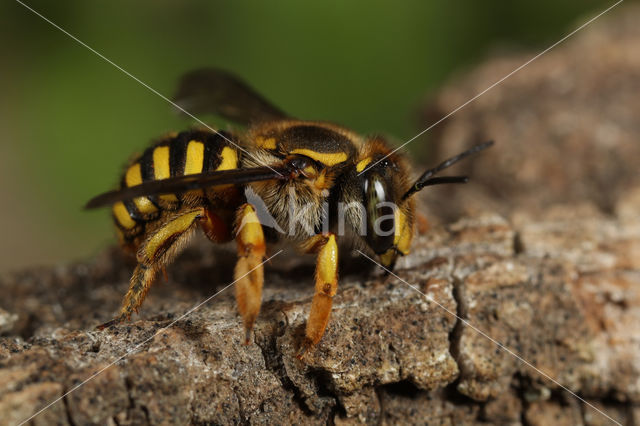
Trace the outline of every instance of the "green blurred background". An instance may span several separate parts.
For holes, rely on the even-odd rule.
[[[417,109],[441,84],[496,51],[525,49],[537,53],[613,2],[589,0],[455,1],[265,1],[122,1],[26,1],[24,2],[160,92],[171,97],[179,74],[200,66],[219,66],[236,72],[289,113],[303,118],[335,121],[363,133],[384,132],[399,141],[409,139],[431,123],[418,121]],[[194,123],[178,115],[161,99],[18,3],[4,0],[0,5],[0,129],[0,185],[2,240],[0,247],[0,270],[94,256],[101,248],[114,242],[108,210],[85,212],[80,208],[91,196],[113,187],[126,160],[164,132],[186,128]],[[427,134],[409,146],[418,162],[427,156],[429,139]]]

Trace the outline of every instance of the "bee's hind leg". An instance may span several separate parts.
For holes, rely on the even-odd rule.
[[[129,288],[124,298],[120,313],[117,317],[97,327],[100,330],[130,319],[131,315],[140,307],[158,272],[168,265],[183,249],[193,233],[197,221],[204,216],[204,208],[197,209],[181,212],[169,218],[152,234],[141,244],[137,252],[137,265],[130,280]]]
[[[263,280],[264,282],[263,267],[263,261],[266,249],[263,231],[255,210],[250,204],[244,204],[238,209],[236,226],[237,230],[236,238],[238,254],[238,258],[234,273],[236,298],[238,310],[243,319],[245,331],[245,344],[249,343],[252,329],[261,307]]]

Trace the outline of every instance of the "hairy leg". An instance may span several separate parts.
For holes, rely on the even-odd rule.
[[[249,344],[251,331],[260,310],[261,304],[262,289],[264,278],[262,265],[265,254],[265,242],[262,228],[254,208],[249,204],[245,204],[238,209],[237,222],[237,233],[236,237],[238,254],[238,260],[234,272],[236,297],[238,310],[242,317],[245,329],[245,344]]]
[[[315,278],[315,293],[312,302],[311,308],[306,327],[305,339],[298,354],[298,358],[301,358],[307,350],[316,345],[322,337],[328,323],[332,306],[332,300],[337,291],[338,269],[338,248],[335,235],[331,233],[326,234],[317,235],[308,240],[305,245],[307,252],[316,252],[317,256]]]
[[[163,270],[184,248],[189,240],[198,221],[204,214],[204,208],[199,208],[179,212],[165,220],[160,227],[143,242],[137,251],[137,265],[130,280],[130,286],[124,298],[119,316],[99,326],[100,330],[112,325],[130,319],[133,312],[137,312],[142,303],[158,272]]]

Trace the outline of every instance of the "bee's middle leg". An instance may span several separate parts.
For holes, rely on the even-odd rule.
[[[305,245],[308,252],[318,252],[317,256],[315,278],[315,293],[312,302],[311,308],[306,327],[305,338],[297,357],[302,358],[306,351],[317,344],[323,336],[328,323],[332,307],[332,300],[337,292],[338,268],[338,248],[335,235],[331,233],[312,236]]]
[[[266,249],[263,231],[254,208],[249,204],[243,204],[237,212],[237,233],[236,237],[238,254],[238,258],[234,273],[236,297],[238,310],[242,317],[245,329],[245,344],[249,344],[251,331],[260,310],[262,297],[262,288],[264,279],[263,272],[263,261]]]

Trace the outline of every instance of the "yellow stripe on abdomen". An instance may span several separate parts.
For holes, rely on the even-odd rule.
[[[202,171],[204,160],[204,145],[202,142],[194,141],[190,141],[187,146],[186,157],[184,171],[184,175],[188,175],[192,174],[201,173]]]
[[[221,152],[220,157],[221,155],[221,161],[219,165],[216,169],[216,171],[229,170],[237,168],[238,160],[237,154],[235,150],[229,147],[225,146]]]
[[[136,226],[136,222],[132,219],[123,202],[119,201],[113,205],[112,210],[114,216],[116,220],[123,228],[127,229],[131,229]]]
[[[204,165],[204,143],[193,140],[188,143],[186,153],[184,171],[184,175],[187,175],[201,173]],[[185,194],[196,195],[203,195],[203,190],[193,190],[188,192]]]
[[[215,171],[219,171],[236,169],[238,166],[238,159],[237,152],[232,148],[225,146],[220,153],[220,162]],[[221,185],[216,188],[217,191],[222,191],[234,186],[231,184],[227,185]]]
[[[125,177],[125,183],[127,187],[139,185],[142,183],[141,168],[140,163],[135,163],[128,168]],[[142,214],[148,214],[153,213],[157,211],[157,209],[153,203],[146,197],[140,197],[132,199],[138,211]]]
[[[169,178],[170,176],[169,150],[169,146],[160,146],[155,148],[153,152],[153,156],[154,176],[156,180],[160,180]]]
[[[126,172],[125,179],[126,186],[129,187],[139,185],[142,183],[141,171],[141,167],[139,163],[135,163],[128,168]]]
[[[169,161],[170,150],[169,146],[157,146],[153,152],[153,156],[154,178],[158,180],[166,179],[170,177],[170,159]],[[163,195],[159,196],[160,200],[168,202],[177,202],[178,200],[175,195],[170,194],[168,195]]]

